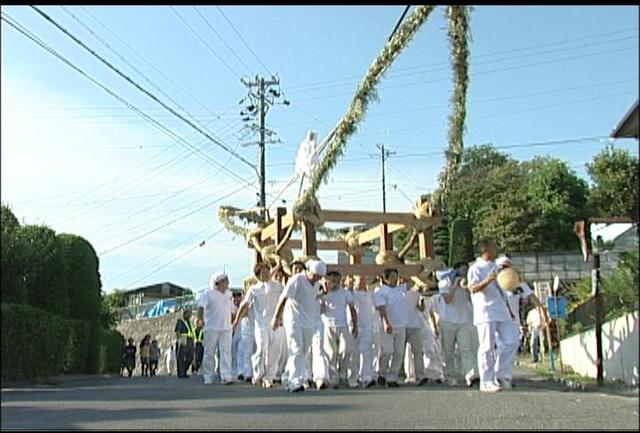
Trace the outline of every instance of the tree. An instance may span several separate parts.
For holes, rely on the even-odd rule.
[[[19,229],[19,236],[24,245],[24,258],[23,267],[25,284],[28,296],[28,303],[33,306],[67,318],[69,309],[69,301],[64,279],[64,258],[61,244],[56,236],[55,231],[45,226],[28,225]]]
[[[3,204],[1,207],[0,256],[0,291],[2,303],[27,303],[27,289],[25,284],[23,268],[24,264],[24,247],[19,232],[21,228],[18,220],[12,212],[9,207]]]
[[[575,236],[572,229],[574,222],[588,216],[587,201],[588,188],[586,182],[578,177],[565,162],[555,158],[545,157],[537,157],[532,160],[521,164],[525,178],[522,193],[536,214],[537,224],[534,243],[540,246],[540,250],[570,250],[576,248]]]
[[[629,216],[638,220],[639,212],[638,193],[639,195],[638,180],[639,161],[637,156],[632,156],[628,150],[616,149],[611,146],[604,149],[595,156],[593,162],[587,165],[587,171],[594,184],[589,193],[589,202],[595,208],[598,216]]]
[[[108,329],[113,329],[118,320],[117,313],[118,309],[126,307],[127,301],[125,294],[123,291],[117,289],[108,294],[102,294],[101,311],[101,323],[103,328]]]

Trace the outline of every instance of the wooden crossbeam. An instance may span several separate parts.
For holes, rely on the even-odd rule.
[[[407,225],[411,223],[415,218],[413,214],[409,212],[399,213],[401,212],[386,212],[388,213],[365,211],[353,211],[331,210],[322,210],[321,215],[324,221],[329,222],[342,222],[366,224],[394,223]]]
[[[393,268],[397,269],[400,275],[408,277],[418,275],[423,269],[421,265],[415,264],[409,265],[405,264],[389,265],[365,264],[328,264],[327,267],[328,271],[337,271],[344,275],[363,275],[369,277],[381,275],[386,268]]]
[[[274,221],[262,230],[261,235],[261,240],[264,241],[273,238],[276,234],[276,225],[275,221]],[[293,222],[293,218],[292,214],[288,213],[281,218],[281,225],[280,229],[283,230],[287,229]]]
[[[360,245],[362,245],[372,241],[373,240],[379,238],[381,234],[381,225],[377,225],[377,226],[365,231],[359,235],[358,240]],[[400,230],[406,226],[403,224],[396,224],[392,223],[387,225],[387,230],[389,234],[394,232]]]
[[[336,241],[317,241],[317,250],[346,250],[347,246],[345,241],[338,240]],[[286,247],[293,249],[302,249],[302,240],[297,240],[293,239],[286,242]]]

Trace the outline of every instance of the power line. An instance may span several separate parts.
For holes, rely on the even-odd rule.
[[[157,231],[161,229],[169,226],[194,214],[214,205],[222,200],[227,198],[245,189],[244,185],[239,188],[214,200],[209,202],[193,211],[187,213],[181,216],[161,225],[154,228],[140,235],[120,243],[115,246],[103,251],[98,254],[101,256],[103,256],[118,249]]]
[[[113,31],[101,21],[87,10],[85,7],[81,6],[82,10],[101,26],[125,45],[139,58],[169,82],[195,102],[200,106],[205,109],[216,118],[220,119],[220,115],[218,115],[213,112],[204,104],[189,92],[186,90],[175,81],[169,77],[141,54],[132,46],[127,41],[120,37],[117,33]],[[159,107],[155,107],[156,109],[160,109]],[[231,107],[229,108],[234,108],[235,105]],[[228,108],[225,112],[229,110]]]
[[[483,58],[489,58],[512,52],[516,52],[521,53],[526,50],[541,47],[559,45],[563,45],[575,41],[583,42],[589,39],[594,39],[606,36],[633,31],[637,34],[637,28],[629,28],[617,31],[586,36],[579,38],[565,39],[556,42],[536,45],[525,46],[513,49],[499,51],[478,55],[474,55],[474,59]],[[321,86],[324,84],[329,84],[336,83],[340,81],[347,81],[351,82],[361,79],[361,76],[354,75],[346,77],[329,80],[325,80],[289,87],[290,92],[297,92],[293,89],[307,89]],[[397,72],[419,69],[442,65],[448,68],[449,61],[442,61],[407,67],[397,68],[389,72],[388,78],[400,76]],[[585,46],[591,46],[605,43],[609,43],[620,39],[586,44],[575,47],[566,47],[561,50],[573,49]],[[541,54],[537,53],[535,54],[523,54],[523,56],[533,56]]]
[[[226,66],[229,71],[239,79],[241,78],[239,74],[220,57],[217,53],[208,43],[205,39],[201,37],[199,33],[175,10],[173,6],[168,6],[173,12],[189,29],[208,49],[218,60]]]
[[[218,10],[223,17],[231,27],[246,47],[269,75],[273,75],[262,61],[258,56],[251,48],[239,31],[236,28],[220,7],[221,6],[216,6]]]
[[[59,24],[48,15],[35,6],[29,6],[64,34],[70,38],[88,52],[140,91],[166,109],[179,119],[194,129],[207,138],[212,142],[237,158],[255,170],[255,166],[241,156],[233,152],[225,145],[203,130],[169,106],[152,93],[141,86],[127,75],[122,72],[67,30]]]
[[[412,5],[407,5],[404,10],[404,11],[399,19],[396,24],[394,28],[387,41],[390,41],[393,37],[400,26],[411,6]]]
[[[235,52],[227,43],[224,39],[215,29],[211,24],[207,18],[201,13],[197,7],[192,5],[193,8],[196,12],[202,19],[206,23],[209,28],[222,42],[225,46],[238,61],[243,65],[250,75],[254,75],[252,71],[246,64]]]
[[[194,246],[180,255],[172,259],[168,262],[148,273],[136,280],[128,284],[125,288],[128,288],[134,285],[148,277],[156,273],[179,260],[197,249],[203,247],[206,242],[214,238],[224,230],[224,226],[210,236],[198,244]]]

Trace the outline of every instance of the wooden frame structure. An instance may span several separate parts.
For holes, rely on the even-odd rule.
[[[359,234],[358,239],[359,245],[364,246],[379,238],[381,251],[393,251],[393,233],[404,228],[411,227],[417,217],[412,213],[356,211],[334,210],[321,210],[321,219],[326,222],[335,222],[369,224],[376,224],[374,227]],[[419,264],[398,264],[390,265],[362,264],[362,255],[349,255],[349,264],[327,264],[327,269],[337,271],[344,275],[355,275],[374,276],[381,275],[385,268],[392,266],[397,269],[401,275],[408,276],[418,275],[424,268]],[[286,242],[285,247],[291,249],[302,249],[303,255],[308,257],[316,256],[318,250],[326,250],[347,251],[347,243],[343,240],[331,240],[321,241],[317,240],[315,227],[310,223],[302,221],[302,239],[291,239]],[[289,226],[294,223],[293,215],[285,208],[279,207],[272,222],[263,228],[260,234],[260,242],[277,245],[282,241]],[[427,228],[418,235],[420,258],[434,257],[432,227],[441,224],[441,217],[437,216],[428,217]],[[256,251],[255,259],[256,263],[262,260],[260,254]]]

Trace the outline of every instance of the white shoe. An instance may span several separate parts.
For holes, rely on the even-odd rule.
[[[501,391],[501,387],[496,385],[495,384],[490,382],[491,383],[481,384],[480,387],[480,391],[482,392],[489,393],[493,393]]]
[[[510,379],[499,379],[498,381],[501,389],[511,389],[513,388],[512,383]]]
[[[272,388],[273,386],[273,382],[271,380],[265,379],[262,382],[262,386],[265,388]]]

